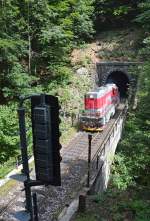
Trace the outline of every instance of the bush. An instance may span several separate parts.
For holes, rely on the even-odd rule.
[[[19,144],[18,127],[17,113],[16,109],[16,105],[7,106],[3,105],[4,106],[0,106],[0,164],[2,164],[8,160],[10,159],[8,158],[18,155],[18,153],[19,147],[18,149]]]

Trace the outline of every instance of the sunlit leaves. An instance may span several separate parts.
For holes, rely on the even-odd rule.
[[[18,149],[19,143],[19,137],[17,133],[18,131],[18,126],[17,117],[16,106],[14,105],[10,106],[12,107],[4,106],[0,106],[0,154],[0,164],[1,164],[7,160],[11,157],[12,157],[18,152],[19,148]]]
[[[111,25],[115,23],[116,21],[116,25],[119,25],[122,20],[123,25],[124,23],[125,25],[127,21],[130,22],[131,18],[135,18],[135,16],[137,12],[137,7],[139,0],[129,1],[123,1],[105,0],[96,0],[95,3],[95,7],[96,19],[99,23],[103,23],[107,24],[110,23]]]
[[[25,85],[28,91],[29,87],[32,83],[32,75],[38,76],[43,83],[43,76],[52,76],[53,79],[55,74],[57,80],[60,79],[60,71],[52,73],[49,67],[57,65],[61,62],[62,66],[68,65],[70,53],[74,45],[78,44],[88,38],[92,36],[93,30],[92,16],[94,8],[92,7],[93,1],[87,0],[54,0],[56,1],[40,0],[35,1],[33,0],[25,0],[21,1],[15,0],[7,0],[2,2],[0,21],[1,30],[0,37],[0,69],[1,75],[0,80],[1,88],[0,93],[4,96],[11,99],[18,93],[24,93]],[[27,74],[29,70],[30,74]]]

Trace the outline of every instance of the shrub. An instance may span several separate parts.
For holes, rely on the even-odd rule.
[[[18,153],[19,148],[18,147],[19,143],[18,128],[18,123],[17,116],[16,105],[7,106],[3,105],[1,106],[0,107],[0,164],[2,164],[7,161],[10,157],[13,157],[17,155]]]

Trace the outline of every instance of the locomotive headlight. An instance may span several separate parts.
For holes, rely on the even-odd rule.
[[[90,95],[89,98],[94,98],[94,96],[92,95]]]

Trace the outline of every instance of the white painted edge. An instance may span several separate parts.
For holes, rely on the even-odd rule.
[[[58,221],[70,221],[70,220],[76,211],[77,211],[79,202],[79,197],[78,197],[72,201],[68,208],[63,209],[63,210],[59,216],[58,219]]]
[[[88,189],[89,188],[83,187],[77,194],[75,198],[73,200],[69,205],[69,207],[65,207],[62,211],[58,217],[58,221],[70,221],[70,220],[78,209],[79,201],[79,196],[81,192],[83,192],[87,193]],[[81,184],[85,184],[85,183],[87,179],[87,175],[85,175],[82,179],[80,183]]]

